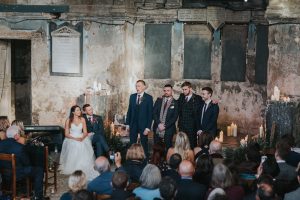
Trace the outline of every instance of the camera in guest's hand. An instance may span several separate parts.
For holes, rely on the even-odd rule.
[[[115,157],[115,153],[112,149],[110,152],[109,150],[109,156],[110,160],[114,161]]]

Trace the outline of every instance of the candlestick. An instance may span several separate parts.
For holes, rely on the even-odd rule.
[[[262,138],[263,136],[263,128],[262,124],[259,128],[259,137]]]
[[[222,142],[223,142],[223,131],[221,131],[219,135],[219,141]]]

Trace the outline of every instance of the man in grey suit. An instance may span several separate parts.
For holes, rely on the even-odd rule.
[[[295,168],[295,167],[292,166],[287,164],[285,160],[288,153],[290,149],[289,145],[285,142],[285,141],[281,140],[277,142],[276,147],[275,155],[276,161],[277,162],[280,169],[280,172],[276,178],[276,179],[281,180],[292,181],[296,179],[297,175]]]
[[[297,189],[291,192],[285,194],[284,199],[285,200],[298,200],[300,197],[300,187],[297,188]],[[300,185],[300,168],[298,165],[297,178]]]

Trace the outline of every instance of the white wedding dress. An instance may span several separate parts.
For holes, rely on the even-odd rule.
[[[95,158],[94,153],[92,146],[91,141],[88,136],[82,141],[77,141],[73,139],[65,138],[62,147],[60,158],[60,165],[59,169],[62,174],[70,175],[76,170],[82,170],[86,174],[87,180],[92,180],[100,174],[94,170],[94,162]],[[70,134],[72,137],[79,138],[83,136],[82,131],[83,127],[82,123],[76,125],[72,122],[70,129]]]

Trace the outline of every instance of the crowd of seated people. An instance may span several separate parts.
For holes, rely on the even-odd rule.
[[[203,133],[198,145],[193,151],[190,147],[189,140],[185,133],[179,132],[175,137],[174,146],[167,151],[164,144],[159,142],[153,145],[153,152],[148,161],[141,144],[132,144],[127,151],[123,163],[120,151],[114,154],[115,166],[111,167],[108,157],[100,156],[95,161],[95,168],[100,175],[87,184],[85,174],[81,171],[75,171],[69,178],[68,183],[69,189],[61,196],[61,200],[76,199],[93,199],[95,195],[107,195],[109,199],[150,200],[192,200],[196,199],[203,200],[215,200],[219,199],[236,200],[252,199],[259,200],[270,199],[277,200],[284,200],[300,199],[300,191],[299,187],[300,177],[300,170],[298,166],[300,154],[294,150],[294,138],[290,135],[284,135],[277,142],[274,154],[264,154],[257,143],[246,146],[244,159],[237,161],[228,159],[224,156],[221,143]],[[0,119],[0,128],[4,136],[0,142],[0,153],[15,153],[17,157],[17,164],[20,171],[16,172],[18,177],[28,176],[33,179],[35,195],[42,200],[42,195],[43,175],[33,166],[28,161],[28,156],[24,150],[24,142],[20,141],[22,133],[22,124],[16,122],[13,126],[5,127],[6,120]],[[7,145],[12,146],[17,148],[7,148]],[[4,179],[5,175],[1,174]]]

